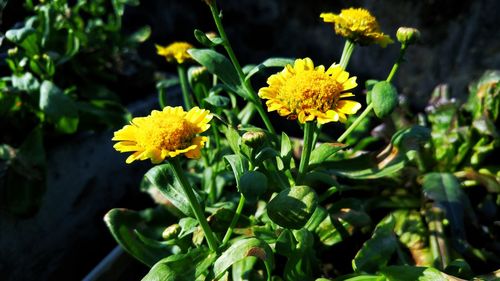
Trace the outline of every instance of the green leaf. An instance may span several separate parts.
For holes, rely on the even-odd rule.
[[[419,267],[407,266],[389,266],[381,269],[380,271],[387,279],[387,281],[445,281],[456,280],[454,279],[449,279],[447,275],[434,268]]]
[[[141,183],[141,190],[147,190],[154,189],[158,190],[177,208],[184,214],[190,216],[194,216],[189,201],[178,181],[173,178],[169,164],[163,164],[152,167],[145,175]],[[202,202],[201,201],[201,197],[197,194],[198,201]]]
[[[234,67],[231,63],[226,57],[219,53],[213,50],[207,49],[191,49],[187,51],[196,61],[207,68],[209,72],[214,74],[218,76],[224,83],[236,92],[241,93],[237,91],[240,87],[241,83],[237,73]]]
[[[123,249],[143,263],[150,267],[160,260],[164,257],[170,255],[172,252],[171,246],[160,244],[153,245],[149,243],[144,243],[134,230],[139,229],[149,220],[147,212],[137,212],[125,209],[112,209],[104,216],[105,223],[115,239],[123,248]]]
[[[354,272],[363,272],[374,273],[380,268],[386,265],[398,246],[397,244],[397,240],[393,232],[395,221],[392,216],[388,216],[381,221],[377,226],[371,238],[365,242],[360,250],[356,255],[352,263]]]
[[[212,253],[206,248],[195,248],[184,254],[176,254],[163,259],[156,263],[142,280],[143,281],[192,281],[197,280],[197,278],[203,275],[207,275],[207,271],[214,261],[217,256],[216,253]]]
[[[290,164],[292,160],[293,161],[292,157],[293,155],[293,150],[292,152],[293,147],[291,142],[289,138],[285,132],[282,132],[281,139],[280,154],[283,161],[283,166],[285,167],[279,167],[282,168],[290,168]]]
[[[294,63],[294,59],[288,58],[270,58],[256,66],[250,70],[248,72],[245,78],[245,80],[249,80],[252,76],[265,69],[273,67],[280,67],[280,68],[284,67],[289,64],[293,64]]]
[[[12,86],[22,91],[25,91],[29,93],[34,93],[38,91],[39,91],[40,85],[39,81],[29,72],[25,72],[22,76],[14,75],[12,77]]]
[[[240,136],[237,130],[230,126],[227,126],[226,129],[225,135],[228,143],[231,149],[235,154],[239,154],[240,152]]]
[[[267,178],[264,174],[258,171],[247,171],[242,174],[240,179],[238,188],[240,192],[244,195],[245,199],[247,199],[249,203],[253,203],[257,201],[259,197],[267,191],[267,182],[268,184]]]
[[[389,145],[381,153],[368,153],[349,159],[334,161],[324,161],[321,167],[330,168],[332,173],[354,179],[375,179],[393,175],[399,171],[406,167],[407,163],[413,158],[415,153],[429,140],[430,134],[427,128],[419,126],[415,126],[401,130],[395,133]]]
[[[89,129],[95,129],[98,125],[102,125],[107,128],[116,128],[127,124],[132,118],[131,113],[118,102],[106,100],[91,100],[87,102],[77,102],[78,114],[80,117],[79,126],[82,130]]]
[[[423,185],[422,183],[424,197],[434,201],[445,210],[446,216],[450,222],[451,228],[451,233],[455,236],[462,238],[465,238],[464,219],[464,202],[467,198],[461,189],[458,179],[452,174],[446,173],[429,173],[423,176]]]
[[[27,137],[17,151],[13,150],[9,148],[7,152],[10,159],[7,163],[6,171],[1,171],[0,190],[0,206],[13,214],[26,217],[34,214],[38,209],[42,203],[43,195],[46,189],[46,159],[44,146],[42,128],[36,127]]]
[[[230,99],[226,97],[218,95],[212,95],[204,99],[204,101],[211,105],[216,106],[214,107],[222,108],[227,107],[230,101]]]
[[[195,29],[194,31],[194,35],[198,42],[199,42],[204,46],[210,48],[212,48],[223,43],[223,39],[219,37],[218,37],[211,39],[203,32],[201,30]]]
[[[398,98],[397,91],[393,85],[389,82],[385,81],[380,81],[374,85],[371,91],[371,97],[373,108],[375,113],[378,118],[383,118],[387,116],[397,107],[398,103]]]
[[[270,219],[275,223],[285,228],[294,229],[299,229],[303,227],[315,211],[318,203],[318,198],[314,190],[307,186],[293,186],[295,187],[287,188],[279,193],[267,204],[267,212]]]
[[[268,276],[270,276],[271,270],[274,266],[274,256],[272,250],[267,243],[259,239],[255,238],[248,238],[239,240],[233,244],[225,251],[221,255],[215,262],[214,267],[214,271],[215,279],[219,279],[230,266],[250,256],[254,256],[262,260],[266,266]]]
[[[293,247],[292,252],[287,261],[285,267],[283,276],[285,280],[301,280],[306,281],[313,280],[313,272],[318,266],[319,262],[315,256],[314,245],[314,238],[311,232],[305,229],[301,229],[293,232],[295,239],[297,242],[295,247]]]
[[[324,143],[312,150],[310,157],[309,165],[312,166],[311,169],[314,167],[314,165],[318,165],[334,156],[337,152],[345,148],[347,146],[341,143]]]
[[[75,102],[61,91],[56,85],[51,82],[46,80],[42,84],[40,88],[40,94],[39,107],[54,124],[57,130],[64,133],[73,133],[77,130],[79,121],[77,107]]]
[[[142,43],[146,41],[151,35],[151,27],[149,26],[143,26],[130,35],[128,36],[127,40],[129,43],[136,44]]]
[[[261,280],[265,280],[260,276],[258,275],[258,271],[254,270],[254,268],[258,260],[259,259],[253,256],[249,256],[237,262],[232,265],[232,269],[231,276],[233,281],[246,281]]]
[[[11,29],[6,32],[5,37],[10,41],[22,47],[26,51],[29,56],[34,55],[39,53],[39,49],[38,34],[36,30],[28,25],[18,29]]]
[[[231,167],[232,170],[238,187],[242,186],[240,180],[244,173],[248,171],[248,165],[247,161],[244,160],[241,155],[228,155],[224,156],[224,158]]]
[[[116,15],[120,17],[123,16],[125,5],[134,6],[138,6],[139,4],[139,0],[112,0],[113,7],[115,11]]]

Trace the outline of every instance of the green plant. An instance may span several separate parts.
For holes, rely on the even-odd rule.
[[[315,67],[311,59],[271,58],[258,65],[240,67],[223,27],[217,3],[207,0],[220,36],[209,36],[196,29],[194,36],[206,49],[182,49],[205,68],[195,66],[188,70],[189,79],[163,81],[159,84],[161,111],[153,111],[150,116],[134,118],[131,123],[115,133],[115,148],[121,152],[132,152],[126,162],[149,159],[157,165],[145,174],[141,188],[152,195],[158,204],[156,208],[139,211],[113,209],[104,218],[112,234],[125,250],[152,269],[142,280],[329,280],[453,280],[472,277],[494,270],[498,263],[494,216],[498,213],[498,167],[489,167],[485,159],[498,148],[497,132],[500,80],[497,72],[489,73],[471,88],[470,98],[464,108],[445,99],[444,93],[437,91],[427,114],[408,119],[412,114],[399,105],[397,89],[392,83],[409,46],[415,43],[419,35],[417,29],[405,28],[398,30],[400,54],[385,80],[366,82],[367,105],[359,116],[353,117],[361,104],[348,99],[357,83],[345,70],[357,45],[374,43],[385,46],[392,40],[380,31],[376,19],[363,9],[347,9],[338,15],[322,14],[326,22],[334,22],[336,32],[347,38],[339,65]],[[266,100],[267,109],[297,122],[304,132],[302,141],[291,138],[284,132],[277,134],[257,96]],[[181,82],[184,99],[209,110],[212,114],[186,104],[187,110],[167,106],[164,101],[168,86]],[[336,141],[322,132],[324,123],[346,121],[347,129]],[[275,67],[280,68],[256,94],[250,79],[264,70]],[[259,128],[250,124],[255,111],[267,129]],[[498,272],[474,278],[493,281]],[[238,98],[247,101],[241,109],[237,102]],[[228,58],[217,50],[221,47],[226,51]],[[205,126],[211,120],[211,130]]]
[[[9,47],[5,61],[8,69],[2,69],[7,75],[0,78],[0,113],[2,134],[0,141],[2,145],[1,164],[1,206],[13,213],[23,215],[31,214],[39,207],[45,186],[45,163],[44,140],[65,134],[72,134],[78,131],[112,128],[121,125],[130,119],[130,114],[122,105],[119,96],[109,88],[117,82],[121,66],[140,43],[148,38],[150,30],[146,27],[131,35],[125,36],[121,33],[121,20],[125,5],[138,5],[138,1],[68,1],[64,0],[35,2],[26,0],[24,5],[30,16],[13,28],[6,32],[5,37]]]

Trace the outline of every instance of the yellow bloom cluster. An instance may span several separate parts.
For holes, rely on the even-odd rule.
[[[212,116],[209,111],[195,107],[186,112],[180,107],[166,107],[161,111],[154,110],[151,114],[146,117],[138,117],[133,119],[130,125],[127,125],[114,133],[113,141],[119,141],[113,147],[120,152],[135,152],[126,159],[126,163],[130,163],[136,160],[142,160],[151,159],[151,162],[155,164],[162,162],[165,158],[172,157],[182,154],[189,158],[199,158],[201,154],[200,150],[208,138],[204,136],[195,136],[209,129]]]
[[[362,45],[365,45],[374,43],[384,47],[393,42],[391,38],[380,31],[379,24],[374,16],[372,16],[368,10],[360,8],[350,8],[341,10],[340,14],[326,13],[321,13],[320,16],[324,22],[333,23],[336,34]]]
[[[346,114],[354,114],[360,109],[361,105],[357,102],[349,100],[343,100],[342,98],[354,96],[351,92],[345,92],[352,89],[357,86],[356,77],[352,77],[338,65],[334,65],[325,71],[325,67],[322,65],[315,67],[313,61],[309,58],[295,60],[294,65],[288,65],[280,72],[269,77],[267,81],[269,86],[260,89],[258,94],[262,98],[267,100],[266,104],[269,111],[277,111],[279,115],[284,116],[290,119],[298,119],[302,123],[316,119],[321,124],[339,121],[344,123],[347,119]]]
[[[164,47],[156,44],[157,54],[165,57],[167,61],[171,63],[174,62],[181,64],[187,61],[192,60],[192,58],[187,51],[192,48],[194,48],[193,45],[186,42],[176,42]]]

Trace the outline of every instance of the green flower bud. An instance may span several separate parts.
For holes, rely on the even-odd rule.
[[[397,31],[396,36],[398,41],[403,44],[407,44],[408,45],[413,44],[419,40],[420,38],[420,32],[418,29],[409,27],[400,27]]]
[[[248,131],[242,135],[242,143],[252,148],[257,148],[259,147],[265,142],[266,138],[266,134],[262,131]]]
[[[163,231],[162,235],[163,239],[167,240],[172,239],[177,237],[181,230],[181,226],[178,224],[172,224]]]
[[[10,56],[14,56],[18,53],[18,49],[17,47],[13,47],[15,48],[8,49],[8,55]]]

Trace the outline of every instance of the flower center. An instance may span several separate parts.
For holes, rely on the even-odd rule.
[[[186,148],[190,145],[197,132],[197,128],[193,124],[186,120],[182,116],[168,115],[164,115],[159,118],[150,117],[151,119],[148,123],[142,124],[140,130],[138,130],[137,142],[141,147],[154,148],[160,150],[164,149],[169,151],[173,151]]]
[[[358,30],[363,31],[375,32],[379,29],[378,24],[376,20],[368,11],[361,9],[350,9],[348,10],[343,10],[340,15],[346,22],[347,26],[344,27],[351,29],[353,32]]]
[[[314,70],[310,70],[308,71],[298,72],[292,77],[288,79],[280,90],[277,98],[287,105],[288,103],[288,108],[294,113],[304,110],[316,110],[323,112],[332,109],[338,100],[343,86],[330,76],[322,72]]]

